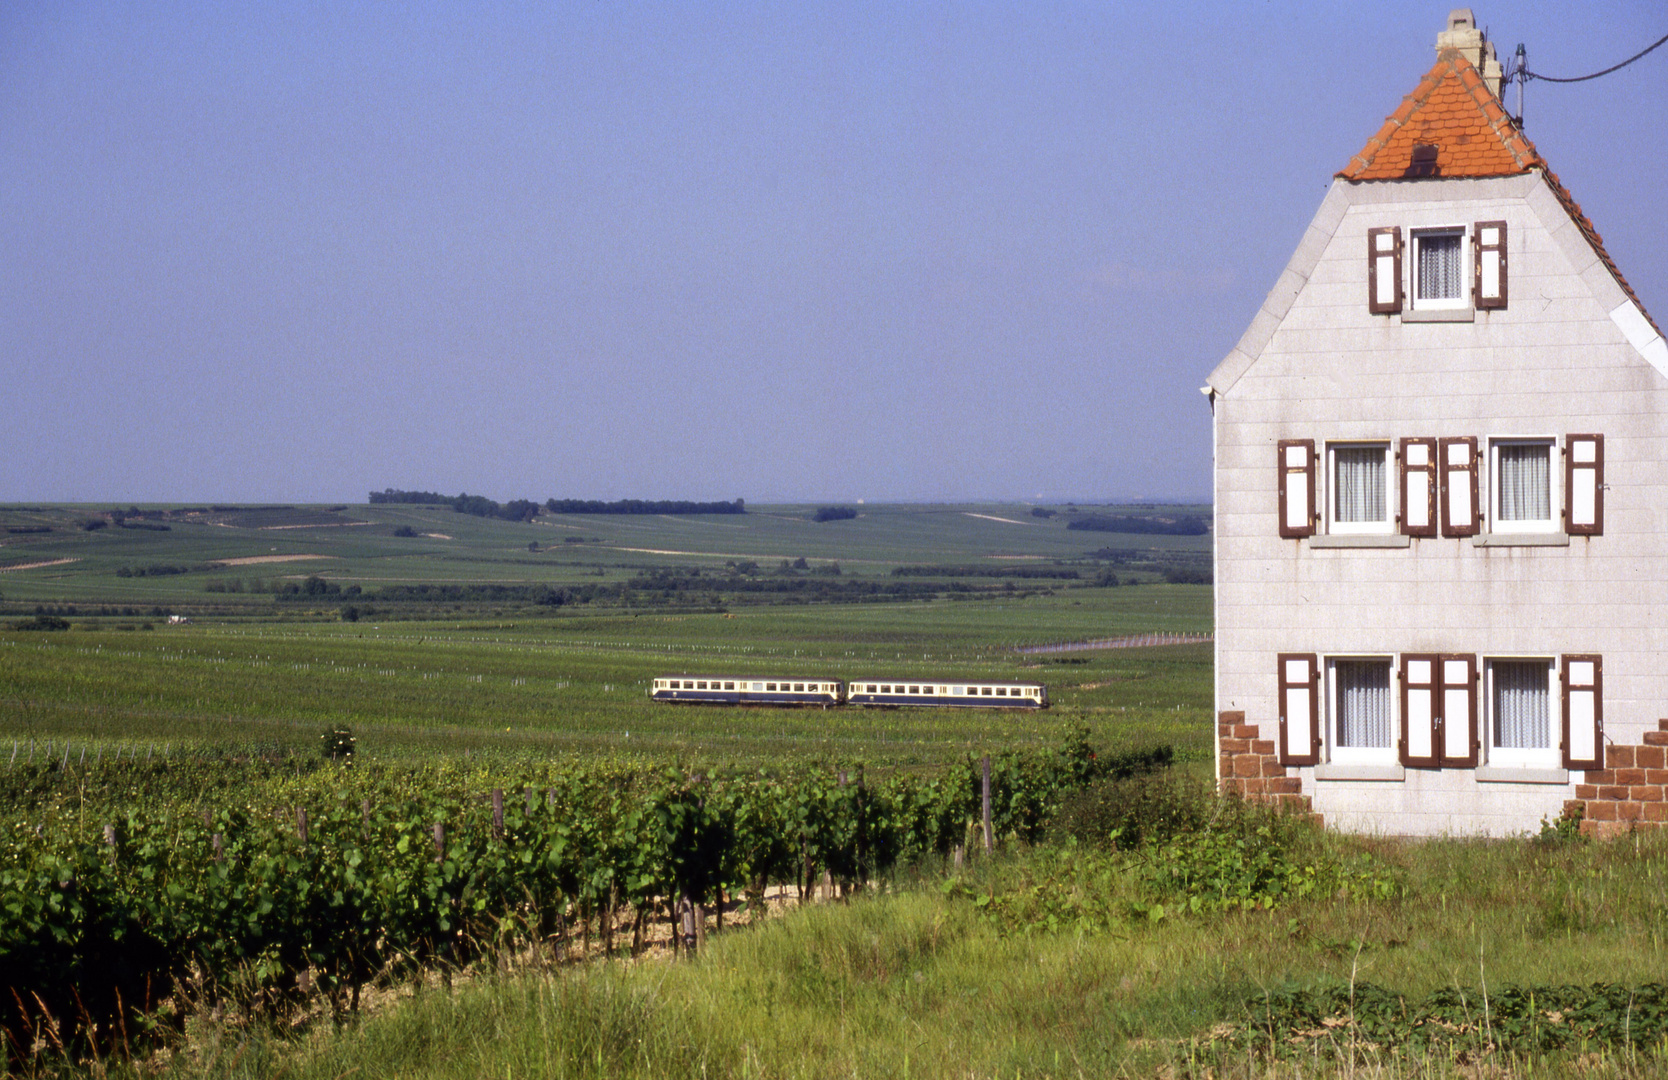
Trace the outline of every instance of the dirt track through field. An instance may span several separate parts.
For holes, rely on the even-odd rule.
[[[219,565],[236,566],[288,562],[321,559],[336,559],[336,556],[313,554],[286,554],[276,555],[255,556],[216,560]]]
[[[79,558],[70,557],[58,559],[19,564],[0,567],[0,573],[14,571],[56,566],[77,562]]]
[[[998,516],[969,512],[964,512],[964,516],[1003,523],[1018,525],[1024,525],[1028,523],[1022,521]]]

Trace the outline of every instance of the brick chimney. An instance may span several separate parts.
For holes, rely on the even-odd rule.
[[[1472,10],[1468,8],[1456,8],[1449,13],[1446,30],[1438,34],[1436,48],[1439,56],[1446,50],[1452,49],[1461,53],[1477,70],[1492,94],[1498,99],[1501,93],[1502,69],[1496,57],[1494,47],[1477,27]]]

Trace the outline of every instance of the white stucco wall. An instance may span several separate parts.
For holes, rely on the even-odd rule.
[[[1601,654],[1606,740],[1633,745],[1668,711],[1668,378],[1651,362],[1665,351],[1538,173],[1502,179],[1335,183],[1292,261],[1235,351],[1213,372],[1215,435],[1217,710],[1242,710],[1264,739],[1278,738],[1276,654],[1466,653],[1478,657]],[[1323,458],[1327,441],[1474,436],[1483,455],[1482,506],[1488,507],[1487,440],[1509,435],[1563,438],[1578,431],[1604,434],[1604,535],[1570,538],[1568,546],[1489,547],[1469,539],[1413,538],[1405,549],[1331,549],[1278,536],[1276,446],[1281,439],[1312,439]],[[1573,794],[1579,773],[1560,783],[1495,782],[1496,770],[1406,770],[1400,780],[1328,780],[1302,769],[1304,791],[1329,823],[1361,832],[1506,834],[1533,829]],[[1509,223],[1509,307],[1474,313],[1474,322],[1414,322],[1367,312],[1367,230],[1383,226],[1419,229],[1499,219]],[[1554,514],[1561,505],[1562,455],[1554,450]],[[1478,692],[1479,726],[1487,755],[1487,700]]]

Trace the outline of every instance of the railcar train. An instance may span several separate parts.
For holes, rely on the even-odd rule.
[[[825,677],[768,678],[678,674],[654,678],[650,698],[660,702],[687,704],[727,704],[731,705],[897,707],[908,706],[978,708],[1045,708],[1049,705],[1046,685],[1034,682],[986,682],[929,680],[897,678],[864,678],[849,682]]]

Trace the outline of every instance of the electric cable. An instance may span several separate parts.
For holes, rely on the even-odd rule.
[[[1577,77],[1559,78],[1526,71],[1521,72],[1524,80],[1537,80],[1555,83],[1574,83],[1592,80],[1619,70],[1633,63],[1668,42],[1668,35],[1665,36],[1632,57],[1604,70],[1591,74]]]

